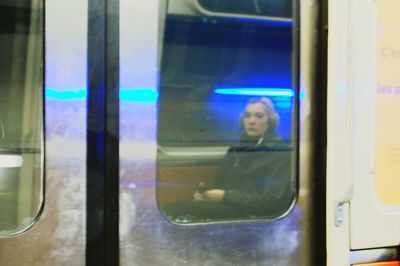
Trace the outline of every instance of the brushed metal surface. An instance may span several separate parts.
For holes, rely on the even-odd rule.
[[[155,168],[153,162],[140,162],[132,160],[123,160],[121,163],[122,177],[120,204],[121,212],[121,259],[122,265],[271,265],[294,265],[298,264],[300,245],[300,217],[302,213],[301,209],[297,208],[284,219],[273,222],[247,222],[232,224],[216,224],[185,226],[174,225],[163,218],[157,208],[155,194],[156,185],[155,178]]]

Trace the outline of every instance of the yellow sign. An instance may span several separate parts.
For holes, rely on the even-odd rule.
[[[400,0],[377,0],[377,76],[376,99],[376,124],[375,161],[376,179],[375,185],[378,197],[384,204],[391,205],[400,205],[400,18],[399,14],[400,8]]]

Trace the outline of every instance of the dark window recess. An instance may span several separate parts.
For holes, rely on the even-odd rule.
[[[290,18],[291,16],[292,3],[291,0],[198,0],[198,2],[204,9],[215,12],[242,14],[264,16],[279,17]]]

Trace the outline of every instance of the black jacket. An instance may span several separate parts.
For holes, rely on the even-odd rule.
[[[292,163],[292,154],[290,145],[282,142],[281,138],[271,133],[267,133],[259,144],[259,139],[255,140],[243,135],[238,146],[231,147],[228,151],[216,175],[214,188],[225,190],[224,203],[233,205],[249,216],[276,217],[282,214],[289,208],[294,196],[293,187],[294,173]]]

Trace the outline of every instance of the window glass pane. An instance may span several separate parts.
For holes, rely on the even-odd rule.
[[[24,230],[32,224],[40,208],[42,200],[43,165],[42,154],[42,130],[43,126],[42,93],[43,75],[42,77],[43,45],[42,33],[43,25],[42,2],[37,0],[26,0],[14,1],[0,0],[0,235],[12,234]]]
[[[178,223],[190,223],[256,219],[274,219],[282,216],[288,211],[293,201],[295,188],[296,120],[294,111],[296,92],[293,88],[292,74],[293,70],[292,24],[271,21],[167,15],[165,27],[161,66],[160,91],[158,110],[158,141],[157,194],[159,207],[166,218]]]

